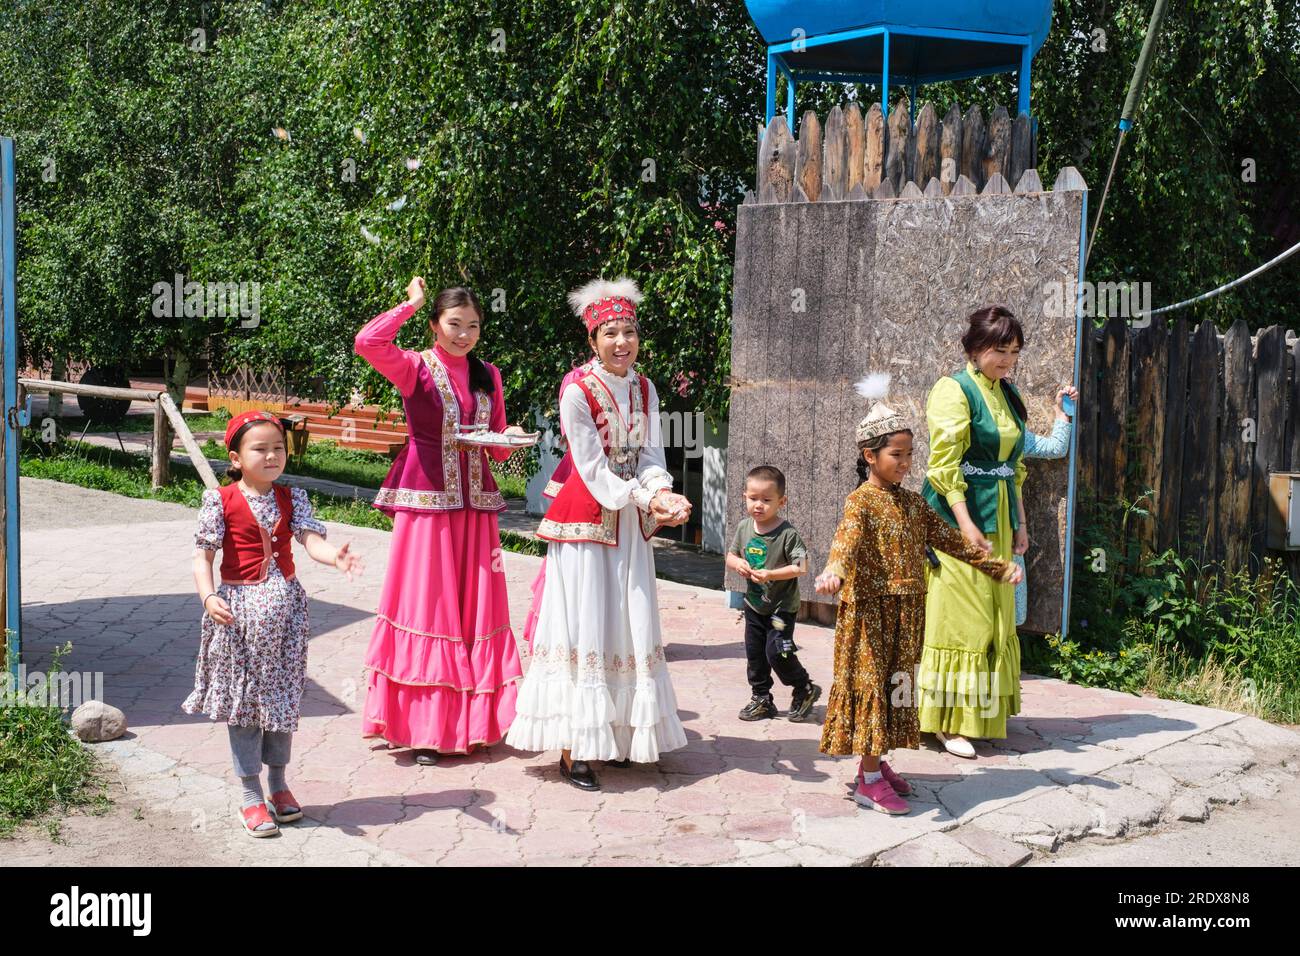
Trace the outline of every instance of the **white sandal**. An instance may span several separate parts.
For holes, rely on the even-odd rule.
[[[955,756],[966,759],[974,759],[976,755],[975,749],[968,739],[960,737],[949,737],[941,732],[936,732],[935,736],[944,747],[947,752]]]

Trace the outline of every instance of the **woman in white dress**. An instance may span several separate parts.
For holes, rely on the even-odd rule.
[[[588,372],[566,386],[560,401],[560,419],[574,467],[540,525],[537,535],[550,543],[530,666],[519,692],[515,719],[505,742],[523,751],[561,750],[561,777],[582,789],[597,790],[600,785],[588,761],[603,760],[618,766],[650,761],[687,743],[665,661],[658,615],[652,536],[657,527],[679,525],[688,520],[691,506],[684,497],[673,492],[661,442],[658,397],[653,385],[634,370],[640,341],[635,309],[642,297],[633,280],[594,281],[568,296],[573,309],[584,322],[597,360]]]

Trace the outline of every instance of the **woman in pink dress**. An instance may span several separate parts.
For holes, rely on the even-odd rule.
[[[483,314],[474,293],[464,288],[444,289],[435,299],[431,325],[437,344],[422,353],[403,349],[393,343],[400,328],[424,303],[424,281],[416,276],[408,287],[406,302],[374,318],[356,335],[355,350],[397,387],[402,396],[409,435],[373,503],[394,520],[390,560],[365,664],[369,678],[361,732],[416,751],[417,764],[435,764],[438,754],[468,754],[475,746],[499,743],[512,723],[522,669],[509,617],[496,514],[506,506],[489,469],[488,456],[502,462],[511,450],[464,445],[457,437],[457,424],[482,424],[498,432],[523,433],[516,425],[507,428],[499,369],[470,354],[479,337]]]

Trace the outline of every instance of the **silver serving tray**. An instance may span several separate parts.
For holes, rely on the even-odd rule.
[[[534,445],[539,441],[540,432],[528,433],[521,435],[507,435],[472,426],[458,425],[457,439],[462,443],[479,446],[488,447],[525,448]]]

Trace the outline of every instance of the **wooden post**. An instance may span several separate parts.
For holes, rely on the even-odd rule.
[[[1135,419],[1136,446],[1131,451],[1136,470],[1136,483],[1140,491],[1150,490],[1153,494],[1147,505],[1151,517],[1140,522],[1136,529],[1137,537],[1147,551],[1156,548],[1160,485],[1163,461],[1168,359],[1167,333],[1163,318],[1157,318],[1147,327],[1133,329],[1130,358],[1131,364],[1130,397]]]
[[[1168,339],[1161,463],[1157,500],[1157,548],[1161,551],[1177,546],[1180,534],[1180,499],[1185,421],[1188,403],[1187,388],[1187,370],[1190,335],[1185,319],[1179,317],[1173,324]]]
[[[1010,142],[1007,181],[1017,185],[1025,171],[1033,167],[1032,148],[1032,130],[1029,116],[1022,112],[1017,116],[1012,124]]]
[[[206,458],[168,393],[163,392],[158,395],[158,401],[190,456],[195,467],[207,488],[216,490],[218,482]]]
[[[920,187],[926,186],[932,178],[937,178],[939,171],[939,161],[941,132],[934,106],[928,101],[921,109],[917,119],[914,137],[915,149],[915,164],[911,179]]]
[[[864,157],[863,186],[868,193],[872,193],[880,184],[884,177],[886,146],[886,123],[879,103],[875,102],[870,107],[864,121],[865,142]]]
[[[1091,517],[1092,507],[1100,496],[1097,473],[1098,417],[1101,389],[1096,328],[1092,317],[1085,315],[1082,320],[1080,355],[1078,415],[1076,419],[1078,431],[1076,458],[1079,491],[1085,517]],[[964,175],[960,182],[969,182]],[[1074,301],[1071,296],[1069,301],[1072,306]]]
[[[154,401],[154,417],[151,480],[152,488],[157,490],[170,484],[171,478],[170,469],[171,435],[165,410],[160,402]]]
[[[961,111],[955,102],[943,119],[940,140],[940,170],[939,179],[944,195],[950,194],[961,172],[962,126]]]
[[[1205,319],[1192,337],[1188,358],[1188,407],[1183,451],[1179,515],[1180,534],[1191,533],[1191,539],[1183,538],[1183,548],[1195,547],[1198,551],[1196,557],[1202,561],[1213,561],[1216,553],[1215,532],[1217,523],[1218,423],[1222,400],[1219,382],[1220,347],[1216,326]]]
[[[986,182],[995,172],[1007,178],[1008,165],[1011,141],[1011,122],[1005,107],[997,106],[989,120],[987,140],[983,157],[983,177]]]
[[[841,108],[837,104],[829,111],[824,132],[822,171],[823,189],[826,194],[823,198],[829,200],[842,200],[846,198],[849,187],[848,181],[847,160],[848,147],[846,126]]]
[[[899,100],[889,117],[888,124],[888,138],[885,162],[884,179],[890,183],[896,195],[900,195],[907,180],[906,159],[910,147],[911,133],[911,122],[905,100]]]
[[[1284,329],[1275,325],[1260,332],[1257,339],[1256,360],[1257,429],[1251,480],[1252,496],[1249,552],[1255,567],[1259,567],[1266,552],[1264,541],[1269,509],[1268,473],[1287,470],[1285,451],[1287,360]],[[1300,415],[1300,409],[1292,408],[1291,416]]]
[[[1257,438],[1257,417],[1254,407],[1252,346],[1250,332],[1243,320],[1238,319],[1227,332],[1223,342],[1223,376],[1224,398],[1219,447],[1215,465],[1219,475],[1217,521],[1217,554],[1230,572],[1243,567],[1249,550],[1251,501],[1251,474],[1254,456],[1254,442]]]
[[[1127,463],[1126,421],[1128,409],[1129,357],[1128,326],[1125,318],[1113,316],[1107,320],[1104,331],[1103,354],[1099,408],[1098,476],[1100,497],[1104,500],[1126,495],[1125,474]]]
[[[790,202],[793,192],[796,143],[783,116],[777,114],[770,122],[763,138],[760,156],[759,177],[756,192],[760,203],[779,202]]]
[[[844,119],[846,146],[846,160],[847,166],[845,182],[845,196],[852,192],[855,186],[863,184],[866,136],[863,118],[857,103],[850,103],[844,113]]]
[[[976,105],[971,105],[962,119],[962,141],[959,173],[967,177],[978,192],[984,186],[985,178],[983,170],[986,134],[985,125],[980,108]]]
[[[1300,470],[1300,337],[1292,343],[1289,356],[1290,384],[1288,389],[1289,407],[1291,411],[1287,431],[1284,438],[1287,469],[1291,471]],[[1300,580],[1300,552],[1290,552],[1287,557],[1287,567],[1294,580]]]
[[[795,167],[795,184],[806,194],[808,201],[817,202],[821,197],[823,177],[822,172],[822,132],[820,123],[815,112],[810,110],[804,114],[800,124]]]

